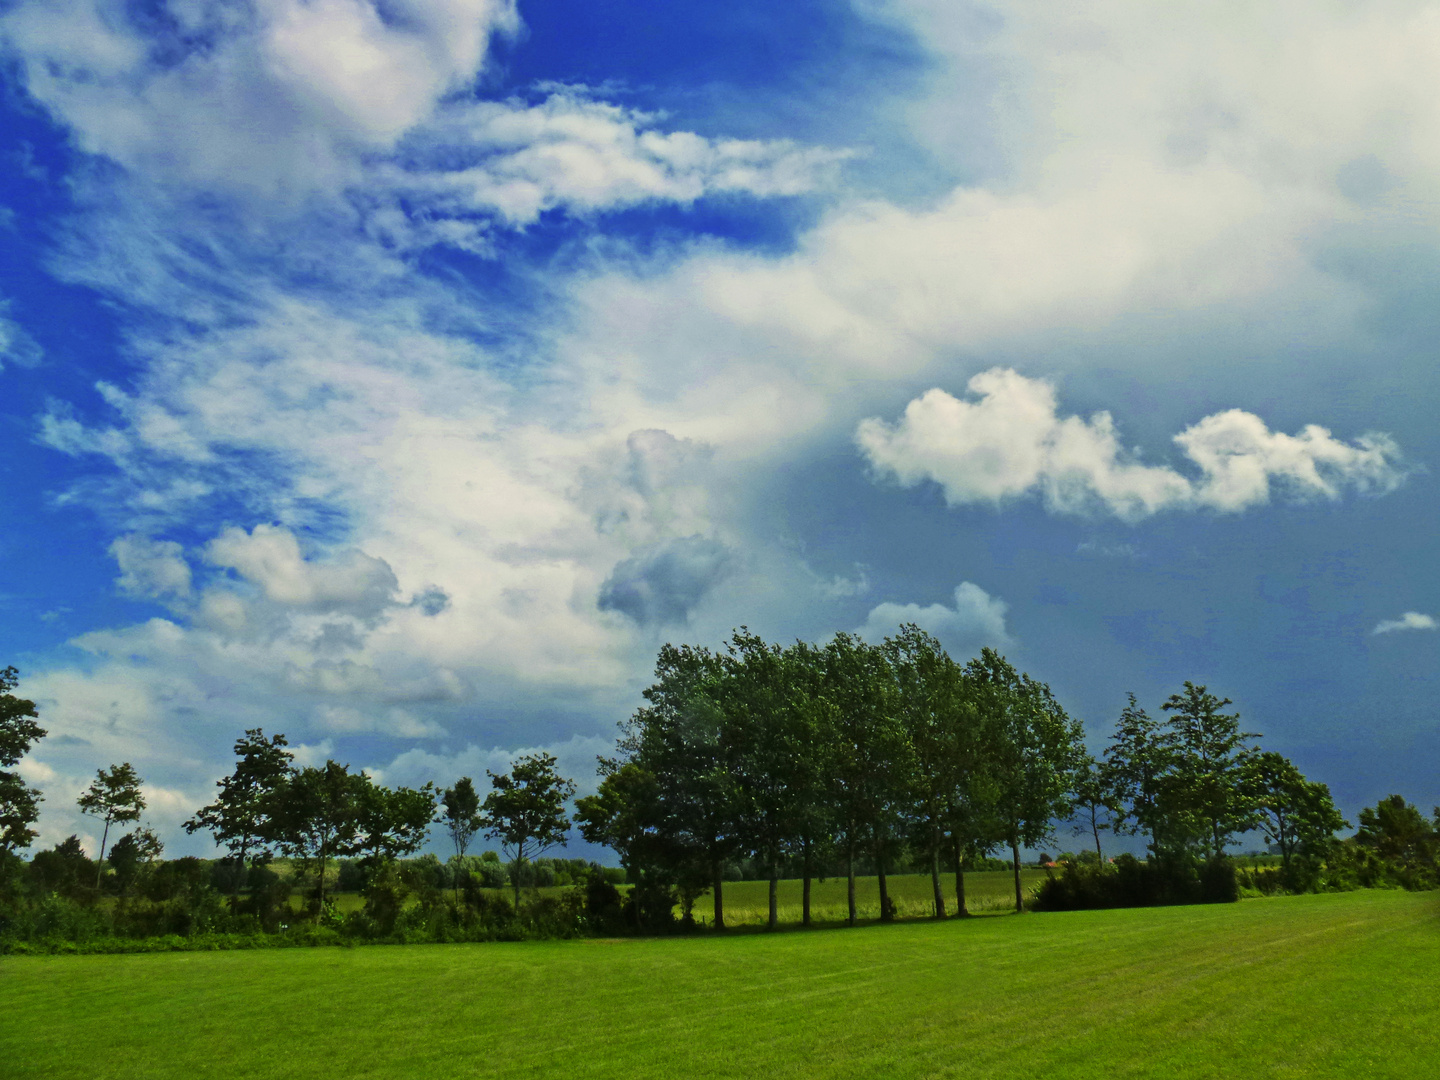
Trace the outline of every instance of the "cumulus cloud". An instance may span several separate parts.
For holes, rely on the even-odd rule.
[[[394,603],[398,582],[387,562],[353,549],[336,554],[324,561],[306,561],[294,534],[284,527],[260,524],[250,532],[231,527],[206,545],[205,556],[212,565],[234,569],[262,590],[267,599],[279,604],[317,612],[344,612],[363,619],[373,619]]]
[[[1012,643],[1005,621],[1008,605],[973,583],[963,582],[955,589],[953,607],[938,603],[924,606],[914,603],[902,604],[887,602],[875,606],[855,633],[869,642],[876,643],[895,633],[902,624],[913,623],[932,634],[948,647],[962,649],[978,649],[983,646],[1004,647]]]
[[[1122,447],[1108,411],[1085,417],[1059,415],[1054,386],[1001,368],[976,375],[967,383],[973,402],[934,388],[908,404],[901,419],[892,425],[874,417],[860,422],[855,439],[875,472],[910,487],[929,480],[940,484],[949,505],[996,503],[1039,492],[1050,511],[1065,513],[1105,510],[1125,520],[1137,520],[1163,510],[1206,508],[1229,513],[1269,502],[1276,488],[1297,499],[1338,498],[1346,490],[1381,493],[1393,490],[1405,477],[1398,448],[1388,436],[1372,433],[1346,444],[1318,425],[1308,425],[1296,436],[1273,432],[1255,415],[1234,409],[1204,418],[1173,438],[1201,475],[1192,479],[1169,467],[1141,464],[1138,452]]]
[[[357,152],[387,149],[409,128],[426,117],[444,95],[466,84],[481,70],[491,34],[512,32],[520,26],[511,0],[260,0],[243,4],[214,0],[167,4],[159,17],[140,20],[123,0],[31,0],[16,5],[0,19],[0,36],[20,65],[28,91],[73,129],[81,147],[162,181],[176,180],[222,189],[248,188],[275,192],[350,175]]]
[[[1402,614],[1398,619],[1380,621],[1372,631],[1372,635],[1378,635],[1402,631],[1415,630],[1433,630],[1440,628],[1440,624],[1435,617],[1421,613],[1410,611]]]
[[[734,569],[735,557],[729,549],[717,541],[697,535],[651,545],[617,564],[601,587],[597,603],[600,609],[620,612],[642,626],[684,623],[692,611],[717,584]]]
[[[191,590],[191,569],[184,557],[181,545],[172,541],[159,541],[137,534],[129,534],[116,538],[109,550],[120,566],[121,576],[116,581],[123,591],[139,597],[160,599],[189,597]]]

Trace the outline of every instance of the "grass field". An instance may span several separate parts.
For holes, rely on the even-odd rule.
[[[0,1074],[16,1078],[238,1078],[627,1077],[1017,1077],[1416,1078],[1440,1071],[1434,987],[1440,966],[1440,901],[1432,894],[1362,892],[1269,899],[1206,907],[987,917],[965,921],[669,939],[93,956],[0,958]]]

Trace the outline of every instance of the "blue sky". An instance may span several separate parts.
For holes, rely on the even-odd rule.
[[[1278,4],[1260,11],[1120,2],[1050,7],[903,0],[727,5],[439,0],[13,0],[0,6],[0,438],[4,438],[0,660],[17,665],[52,734],[23,767],[46,794],[42,843],[92,829],[69,808],[96,767],[130,759],[147,779],[152,820],[181,852],[178,823],[206,799],[243,727],[286,731],[307,761],[331,755],[405,784],[482,774],[524,749],[548,747],[585,786],[666,639],[718,644],[739,623],[783,641],[919,620],[962,656],[993,644],[1053,687],[1099,745],[1131,689],[1153,710],[1188,678],[1234,699],[1248,726],[1334,791],[1349,814],[1395,790],[1427,807],[1440,801],[1436,710],[1436,288],[1440,283],[1440,25],[1424,4]]]

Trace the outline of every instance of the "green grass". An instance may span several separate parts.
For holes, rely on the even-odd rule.
[[[1440,1060],[1434,1032],[1436,975],[1440,968],[1440,904],[1432,894],[1364,892],[1245,901],[1237,905],[995,917],[844,929],[670,939],[132,955],[0,958],[0,1075],[21,1078],[233,1078],[636,1077],[971,1077],[982,1078],[1243,1077],[1412,1078],[1436,1075]]]

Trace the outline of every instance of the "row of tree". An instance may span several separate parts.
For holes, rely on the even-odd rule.
[[[921,628],[909,624],[877,646],[843,632],[824,645],[777,646],[742,628],[722,650],[668,644],[659,652],[654,683],[642,693],[647,703],[623,724],[618,756],[602,760],[599,792],[577,802],[577,820],[586,839],[612,847],[640,889],[676,890],[686,911],[707,888],[712,892],[714,926],[724,927],[724,867],[738,858],[754,859],[769,868],[770,926],[778,922],[777,884],[784,866],[802,876],[802,919],[809,924],[811,879],[838,861],[849,881],[849,919],[856,920],[854,881],[858,862],[870,862],[878,878],[883,919],[891,914],[885,875],[903,851],[919,854],[931,873],[936,917],[946,914],[941,864],[954,870],[957,914],[966,914],[964,872],[976,860],[997,849],[1008,849],[1014,871],[1016,909],[1021,911],[1020,849],[1046,841],[1056,823],[1079,815],[1099,846],[1102,830],[1147,834],[1153,860],[1177,862],[1222,856],[1240,833],[1262,827],[1286,855],[1319,850],[1343,824],[1324,786],[1307,782],[1282,755],[1260,752],[1223,700],[1190,683],[1163,704],[1163,720],[1153,720],[1132,697],[1100,762],[1086,752],[1081,725],[1064,711],[1047,685],[1019,671],[992,649],[961,665]]]

